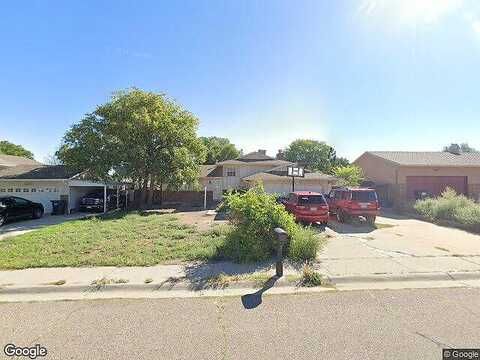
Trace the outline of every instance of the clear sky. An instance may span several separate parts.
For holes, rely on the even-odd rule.
[[[437,150],[451,142],[466,142],[480,149],[480,0],[413,0],[211,1],[55,1],[2,1],[0,23],[0,138],[24,145],[41,161],[56,148],[68,127],[107,99],[113,91],[134,86],[151,91],[166,92],[201,119],[200,135],[227,137],[246,152],[264,148],[272,155],[296,138],[311,138],[325,141],[335,146],[338,154],[353,160],[365,150]]]

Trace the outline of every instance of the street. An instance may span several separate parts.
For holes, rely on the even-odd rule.
[[[39,344],[49,350],[46,359],[441,359],[441,350],[446,347],[467,348],[480,348],[480,290],[467,288],[446,288],[440,289],[371,290],[288,295],[264,295],[252,302],[250,298],[230,297],[170,299],[114,300],[95,300],[0,304],[0,345],[3,351],[4,346],[10,343],[23,347]]]

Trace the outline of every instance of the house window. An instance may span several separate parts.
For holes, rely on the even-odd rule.
[[[42,188],[38,188],[38,192],[44,192],[44,189]]]
[[[36,188],[32,188],[31,191],[33,193],[34,193],[38,190]]]
[[[53,192],[58,192],[58,188],[53,188]]]
[[[18,193],[22,192],[22,189],[18,188],[17,189],[16,187],[15,192]]]
[[[29,188],[24,188],[23,190],[24,194],[25,192],[29,192]]]
[[[13,189],[11,188],[7,190],[7,192],[12,193],[13,191]]]
[[[226,176],[229,177],[235,177],[236,175],[236,173],[235,168],[226,168]]]
[[[0,192],[4,192],[2,193],[6,192],[6,189],[2,188],[1,187]]]

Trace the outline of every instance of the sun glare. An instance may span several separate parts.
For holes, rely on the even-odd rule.
[[[388,21],[394,21],[406,25],[415,25],[423,23],[427,24],[436,22],[442,17],[446,15],[461,5],[463,0],[365,0],[360,9],[368,15],[379,15]]]

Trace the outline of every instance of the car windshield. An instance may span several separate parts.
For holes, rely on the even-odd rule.
[[[94,198],[103,197],[103,194],[98,192],[94,192],[96,193],[90,193],[84,196],[87,197],[92,197]]]
[[[301,205],[318,204],[323,205],[321,204],[325,204],[325,200],[323,196],[319,195],[312,195],[308,196],[303,196],[299,197],[298,204]]]
[[[353,191],[352,194],[352,199],[353,201],[370,202],[375,201],[377,200],[377,196],[375,192],[376,191]]]

